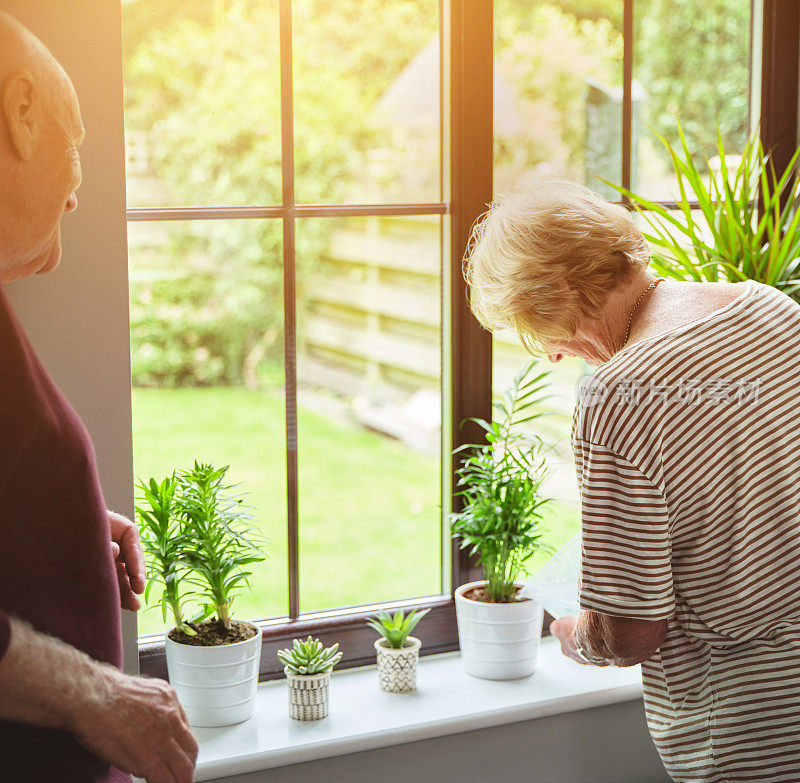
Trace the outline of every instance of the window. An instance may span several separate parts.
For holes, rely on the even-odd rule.
[[[458,648],[452,589],[482,575],[450,539],[445,517],[451,503],[452,448],[478,436],[461,419],[489,416],[492,388],[502,388],[525,356],[513,336],[486,334],[469,314],[460,265],[471,225],[495,194],[528,174],[567,174],[602,191],[597,174],[669,201],[671,182],[645,123],[670,134],[672,106],[683,107],[698,139],[719,126],[734,147],[751,126],[751,12],[736,0],[540,0],[343,0],[334,4],[317,0],[130,0],[123,4],[134,418],[135,474],[156,477],[198,457],[232,465],[232,477],[245,483],[270,543],[268,560],[255,576],[253,596],[242,596],[237,615],[264,621],[263,679],[281,675],[274,651],[308,632],[342,646],[345,667],[372,662],[374,635],[364,622],[377,605],[433,607],[421,630],[426,654]],[[553,368],[555,399],[545,435],[555,444],[552,542],[558,545],[577,529],[578,515],[568,433],[576,383],[587,369],[576,360]],[[142,671],[165,673],[158,612],[140,619]]]

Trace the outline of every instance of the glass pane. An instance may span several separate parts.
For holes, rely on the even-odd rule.
[[[612,192],[596,178],[618,180],[621,173],[621,110],[622,0],[563,0],[556,2],[521,0],[497,0],[495,6],[494,81],[494,186],[496,195],[508,190],[521,179],[553,175],[570,177],[608,196]]]
[[[293,51],[294,65],[296,197],[298,203],[354,203],[439,202],[440,194],[439,0],[294,0],[292,6],[294,37]]]
[[[196,459],[231,466],[229,476],[233,482],[242,482],[257,525],[266,535],[269,560],[253,567],[252,592],[243,592],[236,604],[235,615],[243,620],[281,615],[287,612],[287,576],[285,438],[283,365],[282,271],[280,222],[269,221],[131,222],[128,229],[130,276],[131,340],[133,387],[134,472],[137,479],[162,478],[177,468],[190,467]],[[163,632],[164,628],[159,609],[139,613],[140,633]],[[158,600],[154,589],[150,605]]]
[[[721,131],[726,155],[740,155],[748,132],[749,121],[750,43],[750,3],[745,0],[637,0],[635,7],[634,88],[634,127],[633,190],[652,199],[674,201],[678,194],[668,151],[654,134],[650,127],[673,145],[680,145],[677,122],[682,126],[690,152],[702,173],[706,173],[708,159],[713,171],[717,155],[717,128]]]
[[[298,307],[300,547],[300,604],[303,612],[441,593],[440,449],[441,398],[440,275],[440,219],[436,217],[373,217],[336,220],[308,219],[297,222],[299,299]]]
[[[208,1],[186,3],[179,0],[139,0],[123,3],[124,75],[128,207],[267,204],[281,201],[280,74],[279,65],[277,0],[248,0],[231,4]]]
[[[542,403],[541,410],[549,414],[534,420],[526,425],[529,431],[541,437],[550,450],[546,458],[549,474],[543,485],[543,494],[553,500],[542,508],[544,542],[556,548],[562,546],[580,528],[580,504],[570,438],[572,413],[574,408],[581,378],[593,371],[582,359],[566,358],[554,364],[544,358],[539,360],[542,371],[549,370],[549,393],[554,396]],[[496,332],[493,338],[493,390],[496,397],[506,389],[521,366],[531,358],[512,331]],[[527,564],[528,573],[533,575],[547,560],[550,554],[538,553]]]

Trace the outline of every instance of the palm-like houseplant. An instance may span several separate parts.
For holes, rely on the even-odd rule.
[[[462,510],[450,516],[452,535],[461,539],[460,548],[471,547],[469,555],[478,555],[486,583],[486,589],[491,601],[506,603],[514,599],[516,581],[524,565],[537,551],[546,548],[542,541],[541,507],[549,501],[540,494],[547,471],[544,460],[545,447],[540,437],[524,433],[519,427],[544,414],[538,407],[549,395],[545,394],[548,371],[539,371],[537,362],[531,361],[522,366],[501,399],[492,404],[497,417],[491,422],[481,419],[471,419],[485,431],[486,444],[466,444],[455,451],[466,455],[457,473],[457,494],[462,500]]]
[[[682,128],[678,123],[679,146],[673,145],[658,133],[654,133],[669,155],[677,182],[679,197],[673,210],[619,185],[603,180],[630,200],[632,208],[640,215],[645,227],[643,232],[652,249],[652,266],[659,275],[687,281],[740,281],[751,279],[773,286],[800,302],[800,179],[794,176],[800,150],[796,151],[786,169],[778,176],[769,152],[765,151],[757,134],[749,137],[738,161],[725,151],[721,135],[718,131],[719,173],[707,160],[704,172],[692,159]]]
[[[496,680],[523,676],[534,671],[541,625],[541,609],[534,601],[516,599],[516,593],[522,585],[517,581],[528,560],[538,551],[550,549],[543,543],[542,508],[549,500],[540,493],[547,474],[544,456],[547,449],[540,437],[523,432],[520,428],[543,414],[539,405],[547,398],[548,370],[541,370],[538,361],[529,361],[521,368],[500,400],[493,403],[495,418],[491,421],[471,419],[485,431],[485,443],[464,445],[455,451],[464,455],[458,474],[456,493],[462,500],[462,509],[451,515],[452,536],[461,539],[460,549],[469,547],[469,555],[478,555],[485,580],[460,586],[455,593],[462,659],[468,673]],[[485,611],[491,611],[499,618],[494,629],[485,629]],[[517,637],[521,644],[509,644],[517,630],[513,624],[517,621],[529,630]],[[510,639],[498,639],[493,631],[502,627]]]

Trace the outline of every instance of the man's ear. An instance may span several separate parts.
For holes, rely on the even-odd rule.
[[[2,109],[13,147],[21,160],[26,161],[31,159],[38,144],[41,125],[40,118],[41,104],[37,87],[35,81],[28,71],[16,71],[8,77],[2,87]]]

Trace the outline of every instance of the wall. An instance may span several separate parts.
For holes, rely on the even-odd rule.
[[[219,783],[304,783],[317,780],[329,783],[449,783],[454,780],[460,783],[610,783],[670,783],[647,731],[641,700],[603,707],[378,749],[222,779]]]
[[[128,515],[132,514],[132,461],[123,124],[120,3],[113,0],[0,0],[0,8],[12,14],[43,40],[73,79],[80,102],[87,135],[82,149],[83,184],[78,193],[79,211],[63,218],[63,254],[61,266],[49,275],[33,277],[7,286],[7,292],[29,336],[53,376],[89,429],[96,449],[103,488],[109,507]],[[126,668],[132,671],[136,663],[134,616],[124,611],[123,623],[126,641]]]

